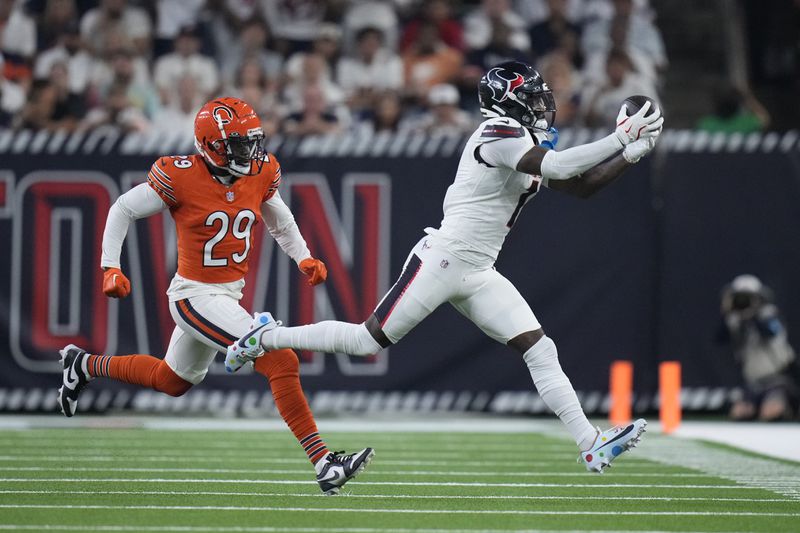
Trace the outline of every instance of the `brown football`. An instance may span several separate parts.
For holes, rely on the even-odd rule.
[[[639,111],[646,101],[651,102],[651,107],[645,115],[646,117],[653,113],[655,109],[658,105],[655,100],[647,96],[639,95],[634,95],[625,99],[624,103],[627,107],[627,113],[629,117]],[[663,109],[662,111],[662,117],[663,115]]]

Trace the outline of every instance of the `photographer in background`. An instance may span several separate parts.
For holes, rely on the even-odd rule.
[[[798,399],[798,389],[795,371],[795,354],[787,339],[787,332],[780,318],[778,309],[773,302],[772,291],[753,275],[739,275],[723,289],[721,305],[722,319],[720,330],[720,341],[730,344],[735,358],[741,370],[744,393],[731,407],[730,418],[740,420],[757,418],[762,421],[771,421],[791,418]]]

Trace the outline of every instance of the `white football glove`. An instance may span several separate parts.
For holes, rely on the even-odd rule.
[[[642,138],[652,137],[657,136],[664,122],[660,108],[656,107],[653,113],[648,116],[644,116],[650,108],[651,102],[647,101],[635,115],[628,116],[627,111],[627,105],[623,103],[617,118],[617,126],[615,130],[615,135],[622,145],[626,146]]]
[[[656,137],[648,137],[637,140],[626,146],[622,153],[623,157],[627,162],[632,164],[637,163],[640,159],[646,155],[655,147],[656,141]]]

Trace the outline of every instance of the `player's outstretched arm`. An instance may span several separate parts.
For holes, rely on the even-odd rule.
[[[607,161],[595,166],[581,175],[572,178],[567,180],[549,181],[547,185],[548,188],[582,198],[588,198],[600,190],[614,181],[628,169],[632,164],[625,160],[621,154]]]
[[[300,270],[309,277],[309,285],[315,285],[324,282],[327,276],[327,269],[321,260],[313,258],[302,235],[290,209],[277,192],[262,204],[261,210],[263,219],[269,232],[279,245],[283,251],[297,263]]]
[[[130,292],[130,282],[120,269],[120,259],[122,246],[128,230],[130,223],[137,219],[153,215],[169,208],[148,184],[140,184],[119,197],[109,210],[103,235],[101,265],[104,271],[103,291],[107,296],[117,298],[125,298]]]
[[[599,164],[629,145],[639,140],[657,136],[663,123],[659,109],[649,115],[645,116],[651,105],[647,101],[635,115],[627,116],[627,109],[624,103],[621,108],[617,127],[613,133],[597,141],[567,149],[563,151],[546,150],[540,147],[534,147],[521,157],[515,169],[526,174],[540,175],[546,180],[567,180],[583,173]]]
[[[597,165],[580,175],[567,180],[549,181],[545,184],[548,188],[583,198],[588,198],[613,182],[629,168],[653,149],[657,141],[659,130],[655,136],[639,140],[626,146],[624,151],[611,159]]]

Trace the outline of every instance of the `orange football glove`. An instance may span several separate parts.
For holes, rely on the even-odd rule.
[[[116,298],[126,298],[130,293],[131,289],[130,282],[126,276],[117,268],[109,268],[105,270],[103,277],[103,285],[102,289],[104,294],[109,297]]]
[[[309,285],[314,286],[319,284],[325,281],[327,277],[327,269],[325,265],[321,260],[312,257],[302,260],[299,264],[300,270],[310,278],[308,282]]]

